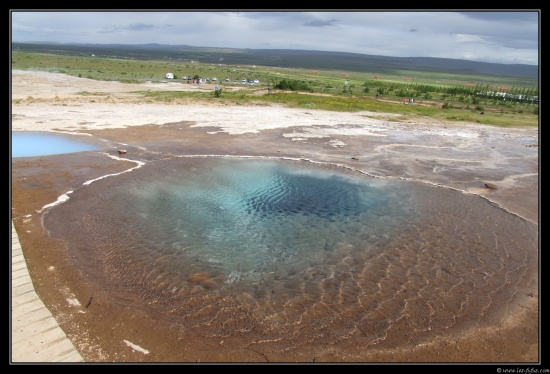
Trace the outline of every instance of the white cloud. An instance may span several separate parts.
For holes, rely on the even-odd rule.
[[[482,38],[481,37],[477,35],[461,34],[456,34],[456,38],[458,42],[477,42],[482,43],[484,42]]]

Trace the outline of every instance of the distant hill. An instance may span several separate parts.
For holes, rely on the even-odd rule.
[[[14,43],[11,50],[67,55],[80,55],[84,56],[93,54],[99,57],[112,57],[145,60],[198,61],[202,63],[244,64],[291,68],[342,70],[360,72],[376,72],[382,74],[391,74],[398,71],[422,71],[446,73],[512,77],[534,79],[538,79],[539,66],[520,64],[507,64],[489,63],[455,59],[420,57],[396,57],[369,55],[351,53],[302,50],[278,49],[244,49],[197,47],[186,45],[173,45],[151,44],[136,45],[114,44],[65,44],[45,42],[27,43]]]

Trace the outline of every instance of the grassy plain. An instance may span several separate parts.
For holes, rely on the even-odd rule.
[[[151,101],[173,101],[183,97],[224,101],[228,104],[263,103],[276,103],[290,107],[319,109],[335,111],[366,111],[394,113],[420,118],[424,117],[445,120],[470,122],[507,127],[539,126],[539,102],[524,102],[494,98],[478,97],[463,91],[464,87],[492,87],[496,90],[505,87],[515,90],[525,90],[538,93],[537,83],[530,79],[418,71],[396,71],[388,75],[379,75],[374,73],[327,70],[315,70],[249,65],[206,64],[189,61],[139,60],[112,57],[74,56],[13,51],[11,57],[11,69],[48,71],[97,80],[111,80],[132,83],[165,81],[166,72],[173,73],[176,81],[193,84],[183,77],[217,78],[222,94],[216,95],[203,92],[146,92]],[[305,90],[275,89],[272,94],[264,95],[268,86],[275,88],[283,81],[298,82]],[[255,85],[241,84],[241,79],[257,79],[260,83]],[[414,98],[414,105],[403,105],[403,97]]]

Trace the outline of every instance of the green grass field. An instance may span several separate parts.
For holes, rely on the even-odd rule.
[[[187,61],[137,60],[83,56],[73,56],[13,51],[11,57],[12,69],[57,72],[74,76],[98,80],[114,80],[129,83],[138,83],[146,81],[164,81],[166,73],[171,72],[176,80],[186,77],[217,78],[222,89],[221,94],[198,92],[144,92],[153,101],[169,101],[184,97],[196,97],[202,100],[220,100],[229,103],[276,103],[290,107],[309,108],[337,111],[370,111],[384,113],[395,113],[412,118],[428,117],[443,120],[471,122],[498,126],[522,127],[539,125],[539,106],[537,101],[502,100],[502,97],[487,97],[474,94],[481,88],[497,91],[505,88],[509,92],[527,93],[538,97],[538,87],[533,80],[507,77],[482,76],[428,72],[395,71],[391,74],[381,75],[375,73],[327,70],[315,70],[249,65],[204,64]],[[275,88],[283,82],[290,83],[290,89],[279,89],[268,95],[258,95],[256,90],[267,90],[268,86]],[[259,79],[259,85],[241,85],[240,80]],[[414,105],[403,105],[403,97],[414,98]],[[233,91],[223,87],[238,85],[245,90]],[[224,82],[229,77],[230,83]]]

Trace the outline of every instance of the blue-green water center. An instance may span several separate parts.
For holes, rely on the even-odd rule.
[[[145,232],[149,235],[161,235],[159,250],[166,254],[184,257],[198,268],[203,268],[205,264],[234,278],[261,273],[275,271],[279,268],[322,257],[325,251],[333,251],[343,245],[359,246],[370,237],[368,222],[385,217],[396,229],[404,220],[404,211],[396,212],[405,193],[381,187],[383,182],[369,181],[348,175],[266,160],[216,160],[215,164],[205,169],[167,175],[163,178],[128,186],[123,193],[117,193],[113,203],[122,211],[132,211],[135,218],[131,222],[131,229],[138,238]]]

